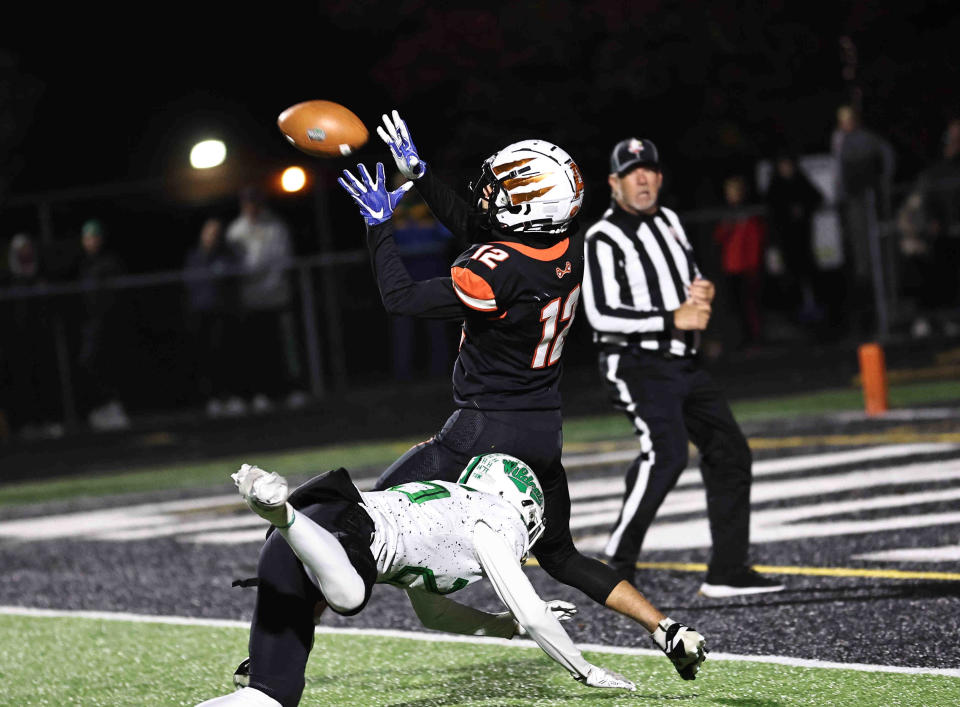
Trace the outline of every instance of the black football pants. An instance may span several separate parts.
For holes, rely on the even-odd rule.
[[[641,452],[627,470],[625,502],[606,549],[612,565],[625,577],[631,578],[646,533],[666,495],[674,486],[688,462],[688,441],[692,441],[701,454],[701,471],[707,495],[707,512],[713,545],[708,574],[723,574],[746,565],[748,560],[751,476],[752,457],[748,444],[733,416],[722,390],[696,360],[688,358],[666,358],[659,354],[632,349],[601,352],[600,368],[615,406],[628,416],[639,440]]]
[[[436,479],[456,482],[469,460],[478,454],[505,453],[521,459],[534,471],[543,487],[545,508],[545,531],[532,551],[545,571],[560,582],[579,589],[602,605],[621,578],[613,569],[598,560],[586,557],[577,551],[570,532],[570,498],[565,471],[561,463],[562,421],[560,411],[485,411],[461,409],[453,413],[437,436],[410,449],[383,473],[375,486],[380,490],[411,481]]]
[[[309,577],[302,563],[279,532],[271,532],[261,550],[258,563],[258,587],[248,646],[250,662],[250,686],[268,695],[285,707],[294,707],[299,704],[305,685],[305,669],[314,640],[315,612],[326,607],[323,595]],[[371,518],[353,502],[344,500],[310,504],[299,508],[298,512],[334,534],[341,543],[355,568],[364,579],[367,587],[365,605],[376,578],[376,564],[369,547],[369,539],[374,527]],[[343,615],[358,613],[362,606]]]

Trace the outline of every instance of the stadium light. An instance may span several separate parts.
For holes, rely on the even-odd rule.
[[[193,168],[198,169],[209,169],[218,166],[224,162],[226,155],[226,146],[222,141],[214,139],[208,139],[195,144],[191,150],[190,155],[190,163]]]
[[[281,185],[284,190],[289,193],[300,191],[306,185],[306,175],[303,169],[297,166],[292,166],[285,169],[281,176]]]

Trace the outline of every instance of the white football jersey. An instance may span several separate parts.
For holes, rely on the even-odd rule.
[[[527,551],[528,535],[518,511],[508,503],[493,495],[476,491],[454,483],[439,481],[423,481],[403,484],[384,491],[361,493],[365,507],[377,527],[370,547],[377,561],[378,581],[409,589],[418,589],[439,594],[450,594],[484,577],[473,547],[473,529],[477,521],[482,520],[501,537],[514,552],[514,558],[518,563]]]

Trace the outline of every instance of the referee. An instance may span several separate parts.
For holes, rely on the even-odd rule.
[[[699,592],[711,598],[782,590],[782,586],[756,573],[748,564],[751,469],[751,452],[722,392],[697,357],[700,335],[709,322],[715,287],[700,275],[692,250],[676,213],[657,204],[663,179],[658,151],[650,140],[632,138],[619,142],[611,152],[609,181],[613,204],[587,232],[583,300],[599,351],[600,368],[615,407],[625,412],[639,437],[640,453],[627,470],[624,504],[605,550],[611,565],[627,580],[634,581],[636,563],[645,535],[657,511],[688,462],[688,439],[699,448],[713,547],[707,574]]]

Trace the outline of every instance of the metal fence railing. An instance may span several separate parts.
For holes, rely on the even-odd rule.
[[[459,337],[457,324],[430,324],[392,318],[384,312],[365,250],[342,250],[295,258],[284,267],[294,294],[287,310],[270,313],[280,337],[269,343],[251,337],[248,314],[237,306],[198,319],[186,297],[193,275],[179,268],[133,274],[101,282],[95,288],[71,281],[46,282],[28,287],[0,286],[0,404],[8,433],[50,421],[71,428],[83,427],[96,403],[91,397],[91,377],[109,376],[111,390],[130,411],[202,409],[211,396],[250,397],[249,378],[270,379],[254,347],[277,347],[277,369],[287,366],[287,388],[321,399],[329,390],[409,379],[448,377]],[[763,345],[801,340],[811,342],[851,335],[851,316],[861,309],[873,319],[857,336],[885,338],[923,334],[916,322],[941,320],[954,325],[955,298],[926,295],[924,286],[943,286],[914,272],[918,264],[936,269],[929,249],[919,257],[904,245],[912,235],[905,233],[903,210],[872,225],[868,292],[851,293],[852,272],[849,249],[843,247],[843,214],[829,205],[813,215],[811,235],[814,269],[810,283],[797,276],[777,235],[769,231],[758,295],[764,320]],[[718,353],[742,345],[744,325],[737,308],[743,304],[731,279],[724,277],[722,245],[717,237],[719,224],[768,217],[763,206],[734,211],[723,209],[680,214],[704,273],[718,281],[717,306],[706,341]],[[585,318],[579,317],[563,357],[569,365],[593,364],[594,354]],[[91,296],[110,293],[111,309],[99,322],[90,313]],[[210,327],[223,327],[216,356],[202,354]],[[249,274],[239,270],[212,276],[229,285]],[[960,242],[956,234],[946,234],[950,245]],[[217,378],[217,390],[211,390],[209,376]],[[99,365],[89,365],[100,354]]]

